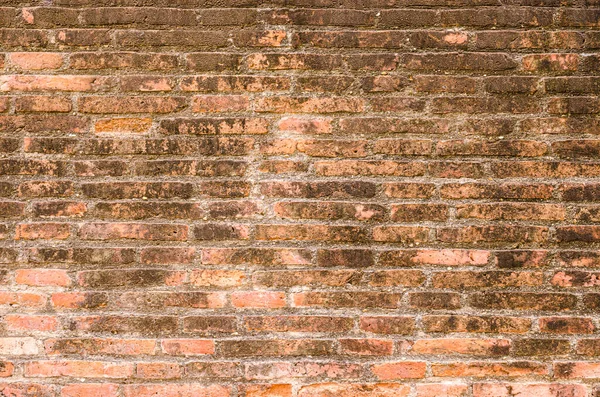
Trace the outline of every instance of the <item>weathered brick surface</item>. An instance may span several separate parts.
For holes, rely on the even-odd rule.
[[[600,2],[591,0],[0,0],[0,397],[600,397],[600,99]]]

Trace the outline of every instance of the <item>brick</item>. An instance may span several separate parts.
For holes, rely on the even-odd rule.
[[[460,301],[460,295],[456,293],[446,292],[415,292],[409,294],[409,305],[414,308],[435,310],[452,309],[459,309],[462,305]]]
[[[244,285],[246,277],[245,272],[233,270],[230,271],[226,270],[212,270],[208,269],[204,270],[193,271],[190,275],[190,283],[195,286],[206,287],[219,287],[224,288]]]
[[[364,110],[364,106],[363,101],[357,98],[331,97],[317,98],[319,97],[269,97],[258,100],[254,107],[255,111],[260,112],[287,113],[354,113]]]
[[[455,199],[500,199],[515,200],[519,199],[524,200],[547,199],[551,197],[554,190],[552,185],[538,183],[534,184],[514,183],[488,184],[484,183],[451,183],[443,185],[440,189],[440,193],[444,198]]]
[[[299,249],[255,248],[216,248],[212,249],[204,249],[202,252],[202,264],[231,264],[238,265],[243,264],[280,266],[281,265],[305,265],[311,262],[311,255],[310,251]]]
[[[423,339],[415,341],[412,347],[411,352],[415,354],[434,355],[456,355],[479,356],[504,356],[508,354],[510,349],[511,344],[509,340],[501,339],[478,339],[467,338],[463,339]]]
[[[110,42],[110,31],[107,29],[61,29],[56,32],[55,37],[58,43],[65,46],[82,47],[92,47],[96,45],[108,45]]]
[[[174,379],[181,378],[182,374],[182,368],[176,363],[139,363],[136,368],[136,377],[140,378],[149,379]]]
[[[324,286],[337,287],[346,285],[357,284],[361,278],[361,274],[355,271],[341,270],[302,270],[292,271],[264,272],[255,272],[252,278],[252,282],[258,286],[275,287],[316,286]]]
[[[438,161],[440,162],[431,163],[429,167],[429,172],[436,177],[441,178],[451,178],[455,179],[460,178],[480,178],[484,175],[485,171],[482,164],[474,161]]]
[[[17,67],[26,70],[58,69],[63,65],[63,58],[62,54],[54,53],[38,53],[24,52],[22,53],[10,53],[10,62]]]
[[[234,198],[249,197],[251,185],[247,182],[235,181],[216,181],[212,182],[198,182],[198,188],[202,196],[207,197]]]
[[[313,362],[304,361],[280,362],[275,362],[261,363],[249,363],[245,364],[245,378],[251,380],[259,380],[297,378],[318,378],[326,375],[334,379],[358,379],[363,373],[361,365],[356,364],[332,361],[334,362]]]
[[[88,293],[68,292],[63,293],[58,293],[52,294],[51,301],[53,306],[59,310],[68,309],[92,309],[101,308],[107,306],[108,298],[106,294],[102,293],[96,293],[92,292]]]
[[[331,70],[341,68],[342,64],[342,58],[337,55],[314,54],[294,53],[266,53],[264,54],[253,54],[246,58],[246,63],[249,69],[254,70]]]
[[[426,277],[421,271],[415,270],[384,270],[382,271],[375,271],[370,276],[369,285],[382,287],[383,286],[399,286],[414,287],[422,285],[425,281]]]
[[[525,376],[534,376],[547,375],[548,371],[547,366],[542,363],[527,361],[517,361],[515,362],[470,362],[466,363],[462,362],[444,363],[436,363],[432,365],[432,371],[434,376],[447,377],[461,377],[466,376],[480,378],[495,377],[504,378],[517,378]]]
[[[139,355],[150,355],[154,354],[155,346],[155,341],[151,339],[125,339],[103,338],[60,338],[56,339],[49,339],[45,341],[44,345],[46,353],[50,355],[71,355],[75,354],[88,355],[134,356]]]
[[[590,318],[564,317],[547,317],[539,319],[539,325],[541,332],[556,334],[586,334],[593,333],[596,327],[595,326]]]
[[[360,321],[359,325],[361,330],[377,334],[389,334],[408,335],[412,334],[415,328],[415,322],[413,318],[409,317],[394,317],[384,316],[366,317],[360,317]]]
[[[320,356],[331,354],[333,350],[331,342],[327,340],[305,339],[298,340],[298,339],[285,340],[279,339],[272,339],[268,341],[260,340],[247,339],[245,340],[224,340],[220,342],[221,354],[227,357],[251,357],[262,356],[266,357],[295,356],[303,356],[307,355]]]
[[[187,55],[186,60],[188,69],[197,72],[220,71],[224,71],[237,70],[240,66],[242,58],[240,54],[222,53],[194,53]]]
[[[128,29],[118,31],[115,36],[120,48],[132,48],[147,47],[151,48],[174,47],[190,47],[195,49],[202,48],[214,48],[225,47],[227,43],[227,32],[219,31],[188,30],[182,29],[164,31],[160,30],[143,30]]]
[[[122,309],[131,309],[137,307],[143,307],[147,310],[155,309],[163,307],[184,308],[222,308],[226,303],[226,298],[223,293],[197,292],[156,292],[152,293],[136,292],[123,292],[115,297],[115,306]]]
[[[347,317],[306,316],[253,316],[245,318],[244,323],[245,328],[249,331],[256,332],[328,332],[332,330],[350,330],[353,325],[352,319]]]
[[[430,75],[420,75],[414,77],[414,88],[417,92],[436,93],[460,93],[471,94],[476,92],[476,85],[477,81],[475,79],[468,77],[442,76]],[[505,79],[502,80],[504,83]]]
[[[255,291],[245,292],[239,291],[233,293],[231,297],[232,303],[235,307],[244,308],[280,308],[286,306],[285,298],[285,294],[281,292]]]
[[[174,286],[182,284],[185,276],[185,274],[181,272],[156,269],[139,269],[131,270],[115,270],[107,271],[101,270],[83,271],[78,273],[77,277],[79,285],[86,287],[108,289],[124,287],[128,286],[145,287],[168,285]]]
[[[429,140],[395,140],[387,139],[385,140],[378,140],[374,145],[373,149],[374,153],[394,155],[421,156],[426,156],[431,154],[433,147],[433,142]]]
[[[178,64],[177,56],[168,54],[148,53],[122,52],[83,52],[70,54],[70,67],[79,70],[121,70],[125,69],[154,71],[159,70],[171,70],[176,68]]]
[[[597,378],[599,369],[598,363],[574,362],[562,362],[554,364],[553,369],[554,369],[555,377],[560,378],[566,379],[587,378]]]
[[[129,363],[116,363],[96,361],[30,361],[25,366],[25,374],[29,377],[78,377],[101,378],[127,378],[133,374],[133,364]]]
[[[597,339],[582,339],[577,342],[577,346],[576,351],[579,355],[592,357],[600,355],[600,341]]]
[[[152,119],[148,118],[112,118],[110,119],[102,119],[97,121],[94,125],[95,132],[100,133],[125,133],[129,132],[134,133],[139,133],[148,132],[148,131],[152,125]]]
[[[54,92],[83,92],[98,91],[107,87],[111,81],[107,77],[71,75],[73,76],[61,75],[52,76],[48,75],[6,75],[0,77],[0,91],[8,92],[13,91],[18,91],[29,92],[33,91]]]
[[[25,356],[34,355],[38,354],[39,350],[38,344],[34,338],[28,337],[4,337],[0,339],[0,351],[3,355],[8,356]]]
[[[56,317],[39,315],[41,316],[21,315],[8,315],[4,317],[5,326],[9,331],[18,332],[36,331],[45,332],[56,331],[59,327],[59,322]]]
[[[523,67],[526,71],[548,73],[555,73],[562,74],[576,71],[579,67],[580,57],[576,54],[541,54],[537,55],[527,55],[522,60]]]
[[[507,140],[496,142],[483,142],[470,140],[464,141],[443,141],[438,143],[437,148],[437,153],[442,156],[472,156],[476,154],[483,156],[501,156],[524,157],[538,157],[544,155],[548,149],[546,145],[542,143],[533,141],[521,140],[511,141]],[[464,108],[471,106],[467,103],[461,103],[461,101],[453,100],[448,102],[457,107],[463,111],[470,112]],[[497,106],[492,106],[498,111]]]
[[[169,119],[161,121],[160,126],[160,131],[166,134],[183,135],[192,135],[251,134],[263,134],[267,133],[268,121],[263,118],[201,118],[199,119]]]
[[[187,333],[192,333],[200,335],[210,335],[224,333],[232,333],[237,331],[238,329],[236,318],[232,316],[192,316],[183,318],[183,330]]]
[[[180,110],[183,106],[183,98],[179,97],[146,97],[142,98],[132,97],[81,97],[78,102],[79,110],[84,113],[168,113]]]
[[[575,307],[577,300],[575,295],[555,293],[535,293],[531,292],[505,293],[495,292],[493,293],[480,293],[472,295],[470,299],[472,307],[484,309],[487,308],[519,310],[563,311],[571,310]]]
[[[515,333],[520,334],[525,333],[531,329],[531,320],[525,318],[502,316],[478,316],[456,315],[432,315],[423,317],[423,327],[429,332],[450,333],[448,332],[471,333]]]
[[[372,365],[371,370],[378,380],[412,379],[417,379],[425,377],[426,366],[426,362],[400,362],[396,363],[389,363]]]
[[[89,223],[82,226],[79,231],[81,238],[85,240],[104,240],[127,239],[136,239],[166,241],[182,241],[187,239],[188,231],[188,227],[183,225],[157,224],[110,223]]]
[[[210,354],[214,354],[214,342],[210,340],[179,339],[167,339],[161,341],[160,345],[163,352],[169,355],[181,355],[190,356]]]
[[[0,305],[4,306],[9,305],[13,307],[36,308],[45,307],[47,299],[44,295],[35,293],[5,292],[0,292]]]
[[[368,356],[384,356],[391,355],[393,351],[393,341],[389,340],[371,339],[339,339],[341,354],[349,355]]]
[[[569,394],[575,397],[582,397],[588,394],[584,385],[568,384],[523,384],[481,383],[473,384],[473,397],[501,397],[508,396],[512,393],[517,392],[523,397],[536,396],[556,396],[562,394]]]
[[[0,37],[7,48],[21,48],[25,47],[30,48],[41,48],[47,46],[48,42],[48,34],[45,30],[31,29],[0,28]]]
[[[325,384],[315,384],[301,387],[298,393],[298,397],[314,397],[326,395],[344,395],[354,397],[374,396],[379,397],[389,397],[393,396],[404,397],[408,396],[410,390],[408,386],[399,384],[389,383],[374,384],[340,383],[327,383]]]
[[[70,384],[62,387],[61,392],[61,397],[81,397],[85,396],[94,397],[100,397],[104,396],[109,397],[116,397],[118,394],[118,385],[114,384]]]
[[[209,385],[189,383],[181,383],[183,384],[172,385],[134,384],[124,386],[124,397],[148,397],[159,394],[165,397],[178,397],[198,395],[199,396],[203,395],[213,397],[226,397],[230,395],[231,391],[230,387],[217,385]]]
[[[134,8],[123,7],[119,8],[94,8],[83,11],[81,16],[87,25],[93,26],[98,25],[135,25],[139,24],[150,25],[168,25],[183,26],[195,24],[195,13],[191,10],[181,10],[169,8]]]
[[[332,220],[345,219],[365,221],[373,220],[374,221],[384,219],[385,210],[382,206],[366,204],[358,204],[334,202],[277,202],[273,208],[276,214],[283,218],[300,219],[327,219]]]
[[[308,225],[295,225],[291,226],[287,225],[257,225],[255,229],[255,236],[256,240],[275,241],[295,240],[312,241],[322,241],[355,242],[365,240],[365,231],[359,227],[351,226]]]
[[[16,271],[15,280],[19,284],[23,284],[33,286],[67,286],[71,285],[71,280],[66,271],[57,269],[21,269]]]
[[[367,250],[355,249],[334,249],[328,250],[322,249],[317,251],[317,261],[319,266],[330,267],[338,267],[336,266],[353,268],[360,267],[369,267],[375,264],[373,252]]]
[[[539,226],[538,227],[514,226],[468,226],[463,228],[446,228],[437,230],[437,238],[442,242],[469,243],[513,242],[517,241],[538,243],[546,241],[548,237],[548,228]]]
[[[459,397],[467,395],[468,391],[468,385],[463,383],[449,383],[438,383],[420,384],[416,386],[417,392],[417,396],[421,397],[434,396],[455,397]]]
[[[8,361],[4,361],[0,363],[0,377],[8,377],[12,376],[14,369],[14,364]]]
[[[182,91],[215,92],[231,93],[236,92],[257,92],[284,91],[290,89],[290,78],[283,76],[265,76],[243,75],[220,75],[218,76],[206,75],[193,76],[183,77],[179,85]]]
[[[0,383],[0,392],[8,395],[12,394],[15,395],[30,396],[51,397],[56,395],[57,391],[56,387],[53,385],[33,383],[12,382],[10,383]]]
[[[403,66],[410,70],[426,71],[437,70],[486,71],[499,71],[515,69],[518,63],[506,54],[498,53],[472,53],[468,55],[457,53],[448,53],[443,55],[437,54],[407,54],[403,59]]]
[[[187,375],[193,378],[226,378],[234,376],[238,376],[239,371],[237,362],[192,362],[187,364],[185,370]]]
[[[345,133],[376,134],[387,134],[391,133],[398,134],[402,133],[423,134],[440,134],[449,131],[449,125],[448,120],[431,118],[427,119],[411,118],[375,117],[351,117],[339,119],[340,131]]]
[[[354,307],[361,308],[377,307],[390,308],[396,308],[401,298],[401,294],[395,293],[386,293],[361,291],[356,293],[334,292],[314,292],[298,293],[293,296],[294,306],[299,307],[312,307],[316,306],[338,308],[350,308]]]
[[[152,336],[167,334],[172,334],[177,328],[177,322],[175,317],[163,316],[113,316],[110,315],[106,316],[81,316],[72,319],[71,328],[82,332],[86,332],[114,334],[142,334]],[[163,301],[158,307],[164,307]]]
[[[33,8],[25,8],[21,10],[21,17],[25,23],[39,27],[64,26],[76,25],[78,14],[77,10],[73,10],[68,8],[50,7],[35,7]]]
[[[71,100],[67,97],[51,96],[22,96],[15,99],[15,110],[18,112],[69,112],[72,108]]]

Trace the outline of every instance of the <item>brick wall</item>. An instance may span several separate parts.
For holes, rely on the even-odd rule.
[[[600,394],[600,367],[600,139],[600,3],[596,0],[75,0],[0,1],[0,215],[0,396],[21,397],[589,397]]]

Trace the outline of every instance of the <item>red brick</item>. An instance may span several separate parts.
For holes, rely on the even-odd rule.
[[[61,392],[61,397],[118,397],[118,385],[114,384],[70,384],[62,387]]]
[[[587,395],[587,390],[585,386],[573,384],[545,384],[541,383],[535,384],[521,384],[513,383],[509,384],[497,383],[478,383],[473,385],[473,397],[507,397],[516,392],[522,397],[545,396],[557,396],[562,394],[566,394],[575,397],[583,397]]]
[[[339,341],[341,354],[356,356],[387,356],[393,354],[393,341],[389,340],[373,339],[340,339]]]
[[[5,75],[0,78],[0,91],[22,91],[27,92],[34,91],[53,92],[57,91],[74,92],[85,92],[101,90],[109,86],[110,79],[106,77],[89,76],[71,75],[72,76],[64,75]]]
[[[214,346],[214,342],[210,340],[182,339],[169,339],[161,341],[161,347],[164,353],[170,355],[183,355],[187,356],[192,355],[199,355],[214,354],[215,349]]]
[[[140,378],[149,379],[177,379],[182,377],[182,368],[180,368],[179,364],[166,362],[165,363],[159,362],[151,362],[147,363],[138,363],[136,366],[136,377]]]
[[[19,68],[27,70],[57,69],[61,67],[63,63],[63,58],[62,54],[54,53],[46,53],[42,52],[38,53],[26,52],[21,53],[10,53],[10,59],[11,63]]]
[[[376,377],[380,380],[412,379],[425,378],[426,364],[425,362],[398,362],[396,363],[392,363],[376,364],[371,366],[371,370]]]
[[[244,308],[280,308],[286,306],[285,298],[285,294],[281,292],[255,291],[250,291],[246,292],[242,291],[238,291],[233,293],[231,297],[232,303],[235,307]]]
[[[358,379],[363,373],[361,366],[357,364],[337,362],[338,361],[328,362],[314,362],[305,361],[279,362],[258,363],[249,363],[245,364],[245,378],[251,380],[260,380],[296,378],[318,378],[324,375],[333,379]]]
[[[17,332],[38,331],[48,332],[58,330],[59,326],[59,322],[57,318],[52,316],[13,315],[9,314],[4,317],[4,321],[8,330]]]
[[[31,361],[26,364],[24,370],[27,377],[77,377],[100,378],[126,378],[132,376],[134,367],[133,363],[118,363],[95,361]]]
[[[433,383],[419,384],[416,386],[417,396],[420,397],[460,397],[468,395],[469,389],[468,385],[464,383]]]
[[[130,385],[125,385],[123,388],[125,397],[149,397],[159,395],[166,397],[200,396],[221,397],[226,397],[230,396],[231,390],[228,386],[198,384],[190,383],[181,383],[183,384],[168,385],[152,384],[138,385],[134,384]]]
[[[144,224],[122,223],[90,223],[82,226],[79,231],[80,237],[85,240],[111,240],[122,239],[172,241],[182,241],[187,239],[188,231],[188,227],[183,225],[159,224]]]
[[[19,284],[23,284],[33,286],[67,286],[71,285],[71,279],[65,270],[39,269],[21,269],[16,271],[15,276],[15,281]]]
[[[475,339],[471,338],[459,339],[423,339],[415,341],[412,347],[411,352],[415,354],[434,355],[452,355],[454,354],[472,356],[503,356],[508,354],[511,345],[510,340],[502,339]]]
[[[433,376],[446,377],[450,378],[456,377],[497,378],[517,378],[527,376],[541,376],[549,374],[546,364],[528,361],[518,361],[516,362],[473,362],[433,363],[432,368]]]
[[[527,55],[522,59],[523,67],[526,71],[535,72],[566,73],[572,72],[576,71],[579,65],[580,59],[579,55],[575,54],[541,54],[537,55]]]
[[[407,397],[410,391],[409,386],[392,383],[369,384],[347,383],[325,383],[323,384],[315,384],[301,387],[298,393],[299,397],[337,396],[360,397],[372,396],[375,397]]]
[[[61,338],[57,339],[47,339],[44,344],[47,355],[68,355],[79,354],[84,356],[89,355],[95,356],[98,355],[123,356],[153,355],[155,350],[156,342],[151,339],[125,339],[103,338]]]
[[[15,233],[15,240],[26,240],[49,239],[54,239],[63,240],[69,238],[71,228],[69,224],[57,223],[31,223],[29,224],[21,224],[17,225]]]

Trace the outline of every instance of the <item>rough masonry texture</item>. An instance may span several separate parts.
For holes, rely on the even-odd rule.
[[[53,0],[26,1],[0,0],[0,397],[600,397],[600,165],[600,3],[596,0]]]

